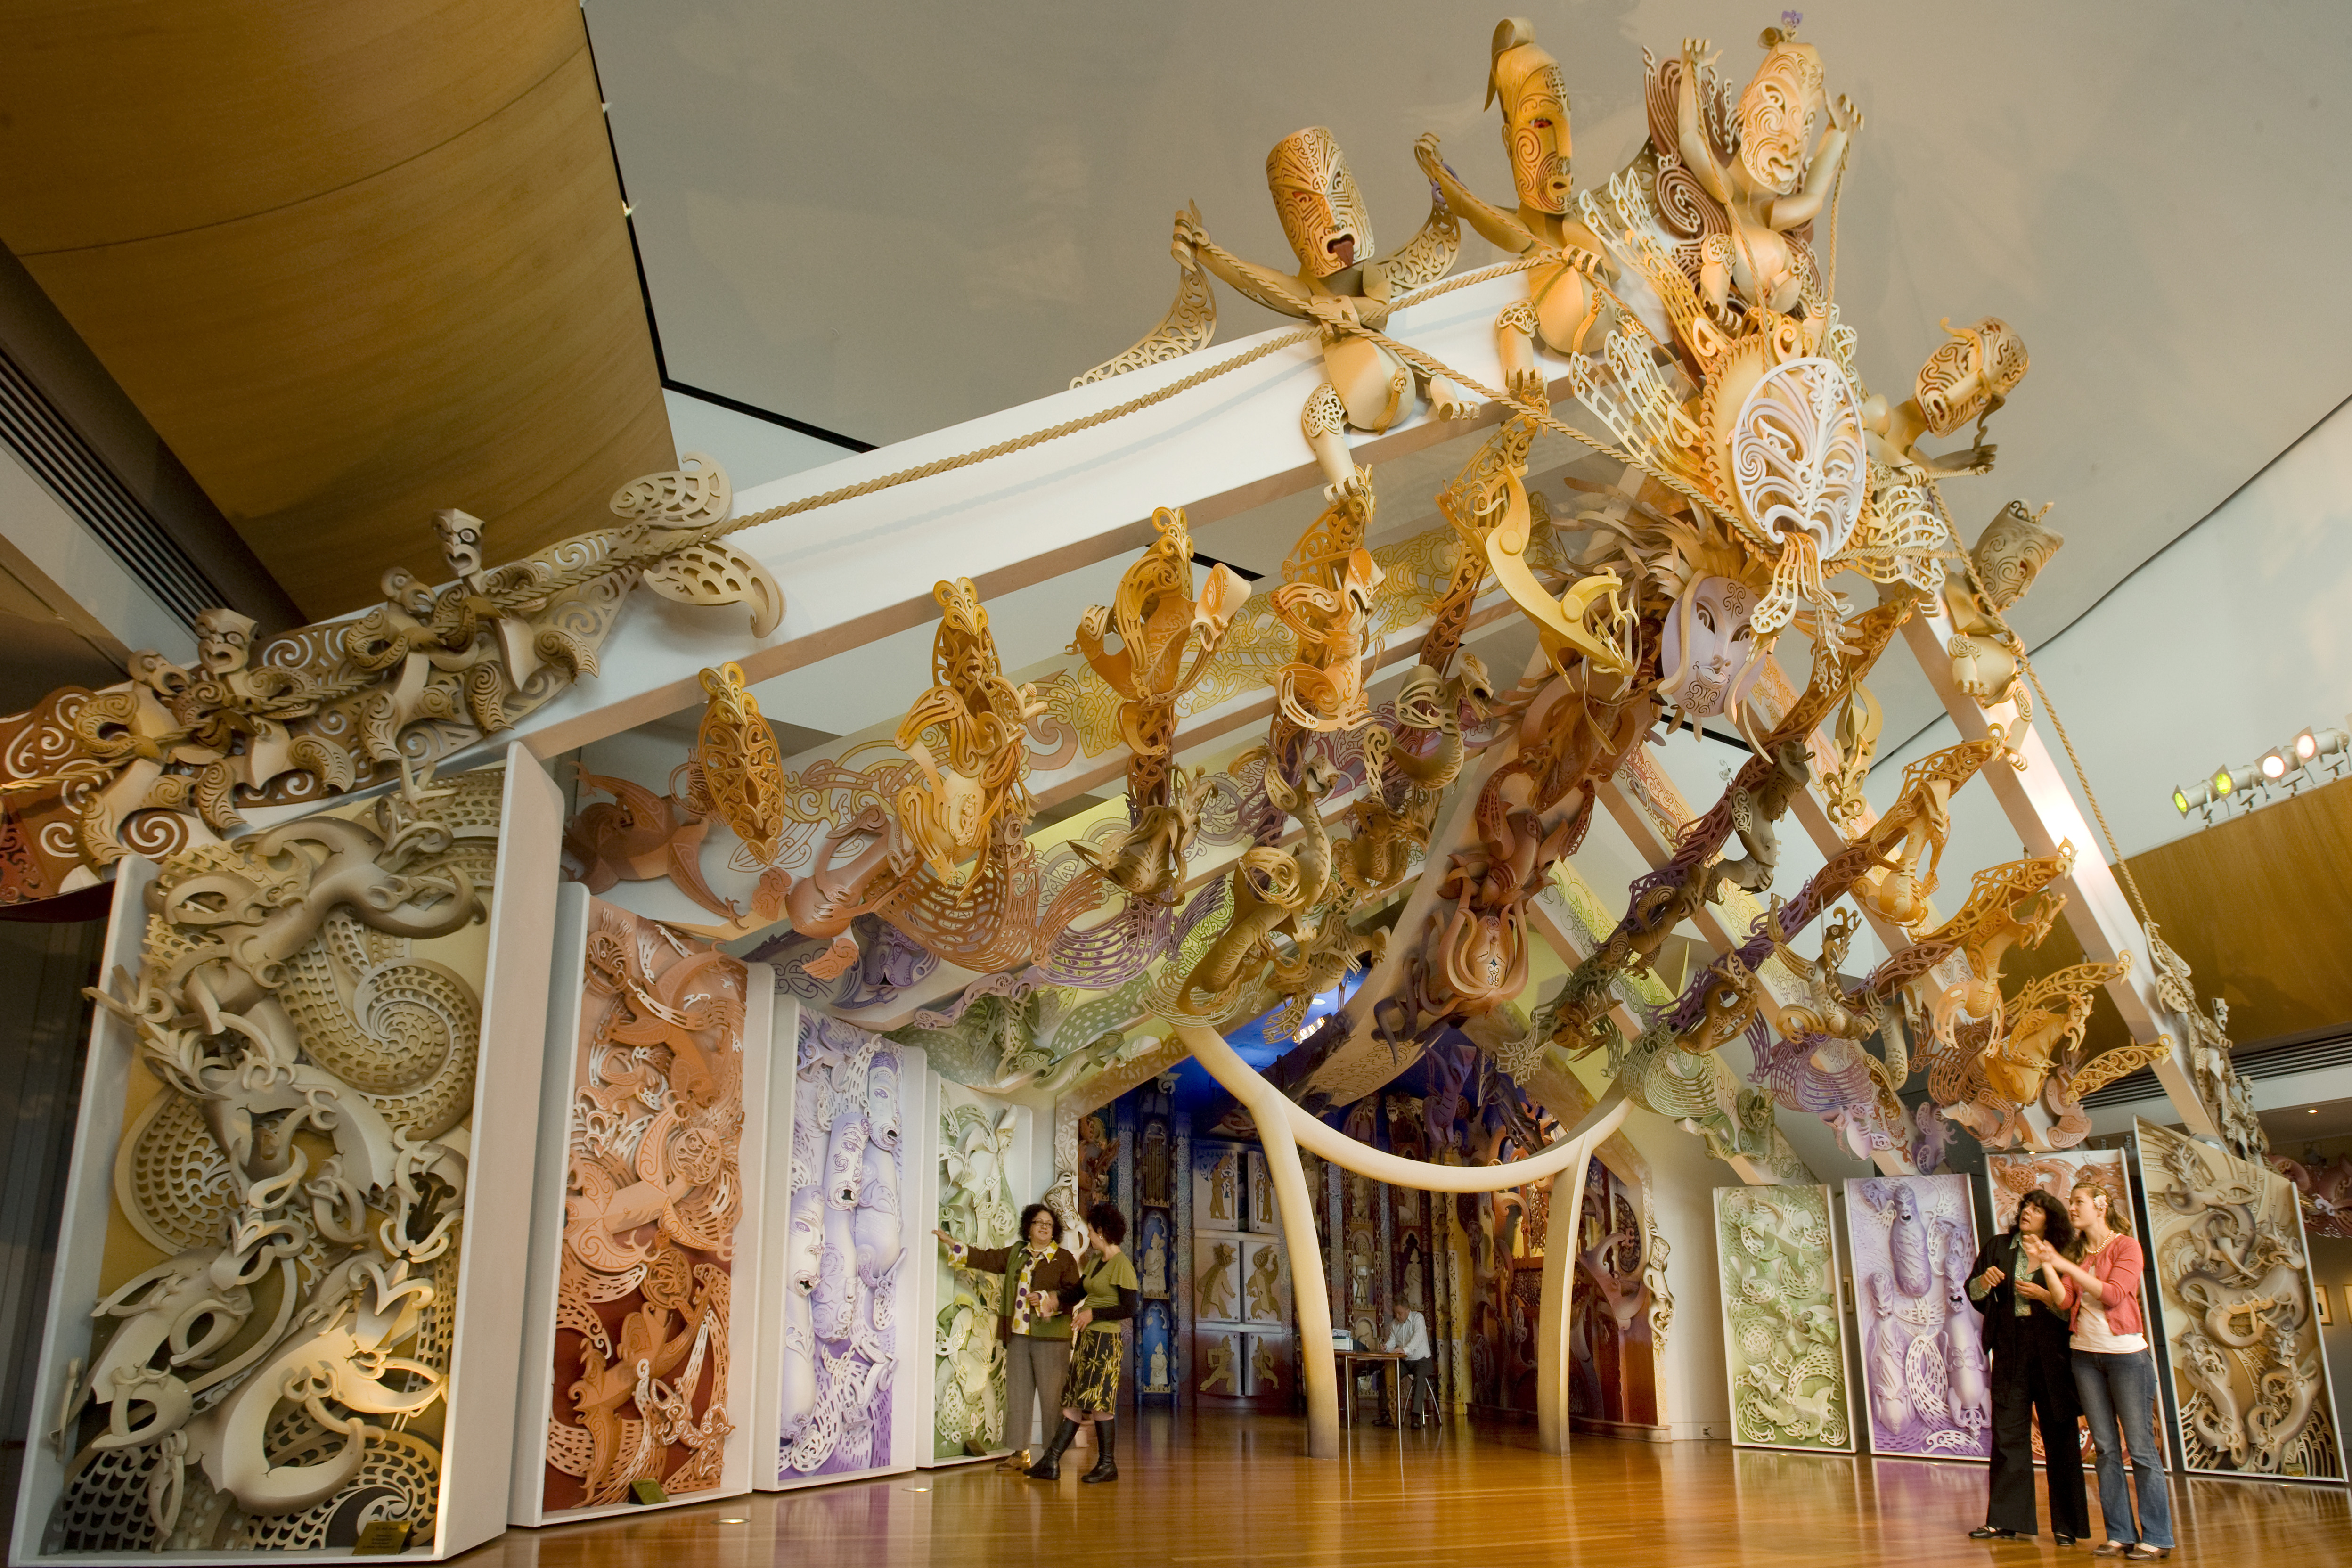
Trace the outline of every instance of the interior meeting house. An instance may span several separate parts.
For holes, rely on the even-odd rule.
[[[0,31],[0,1500],[11,1565],[457,1560],[478,1564],[1689,1564],[2352,1563],[2352,321],[2326,279],[2352,250],[2352,8],[2323,0],[2237,7],[1516,0],[1530,16],[1429,6],[614,0],[15,0]]]

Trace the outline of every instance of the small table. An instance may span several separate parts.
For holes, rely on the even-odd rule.
[[[1398,1352],[1357,1349],[1334,1351],[1342,1384],[1344,1425],[1351,1426],[1355,1424],[1355,1384],[1359,1370],[1366,1363],[1384,1373],[1390,1397],[1389,1407],[1392,1414],[1402,1410],[1401,1371],[1404,1357]]]

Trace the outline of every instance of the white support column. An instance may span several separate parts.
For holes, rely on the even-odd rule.
[[[2128,951],[2132,966],[2105,987],[2135,1041],[2150,1042],[2172,1033],[2157,994],[2147,936],[2107,860],[2105,838],[2085,819],[2036,727],[2028,727],[2012,747],[2026,762],[2021,771],[1996,763],[1982,772],[2030,856],[2053,856],[2062,841],[2072,845],[2075,856],[2070,874],[2052,885],[2066,893],[2065,917],[2089,961],[2111,963]],[[1964,738],[2009,724],[2016,713],[2012,703],[1985,709],[1955,684],[1947,650],[1953,630],[1940,602],[1925,606],[1904,626],[1904,635]],[[2172,1051],[2153,1065],[2156,1075],[2190,1134],[2217,1140],[2221,1133],[2192,1086],[2186,1038],[2172,1037]]]

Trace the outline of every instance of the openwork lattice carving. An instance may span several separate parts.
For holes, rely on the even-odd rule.
[[[2307,1256],[2294,1186],[2282,1175],[2141,1120],[2135,1124],[2152,1230],[2147,1242],[2158,1282],[2158,1303],[2174,1375],[2179,1434],[2191,1469],[2339,1480],[2346,1475],[2340,1436],[2322,1360]]]
[[[1717,1246],[1721,1271],[1735,1440],[1742,1445],[1848,1451],[1853,1444],[1845,1358],[1827,1187],[1775,1186],[1716,1190]]]
[[[735,1231],[741,1215],[746,966],[726,954],[610,906],[596,904],[588,940],[587,983],[574,1065],[553,1375],[557,1399],[548,1432],[543,1504],[552,1511],[626,1502],[635,1483],[650,1479],[675,1495],[719,1486],[728,1440],[737,1426],[728,1407]]]
[[[131,680],[98,692],[65,688],[26,714],[0,720],[0,781],[17,854],[0,853],[0,903],[55,896],[134,852],[157,859],[237,830],[242,806],[317,801],[410,773],[500,731],[596,670],[596,653],[634,584],[694,605],[753,603],[756,635],[772,630],[783,607],[781,589],[757,562],[696,531],[724,521],[731,495],[723,472],[707,458],[689,453],[685,469],[635,480],[613,500],[624,526],[584,532],[503,567],[484,566],[482,520],[451,509],[434,518],[450,582],[436,589],[403,568],[384,574],[382,602],[357,618],[305,626],[257,643],[252,619],[222,608],[198,617],[198,667],[185,669],[150,651],[132,655]]]
[[[100,1332],[51,1435],[70,1462],[46,1541],[53,1550],[274,1551],[319,1548],[362,1514],[430,1532],[436,1502],[468,1166],[465,1149],[478,1045],[480,942],[465,933],[488,913],[502,775],[491,770],[184,852],[160,868],[139,972],[90,994],[133,1026],[140,1054],[131,1072],[153,1095],[126,1129],[115,1169],[117,1202],[129,1224],[110,1244],[105,1272],[121,1282],[94,1306]]]

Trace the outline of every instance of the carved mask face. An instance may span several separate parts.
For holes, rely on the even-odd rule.
[[[480,571],[482,566],[481,542],[484,526],[479,520],[461,510],[446,509],[435,512],[435,523],[446,562],[457,577],[464,578]]]
[[[1919,372],[1915,385],[1916,397],[1928,430],[1945,437],[1995,409],[2021,380],[2030,365],[2022,338],[1998,318],[1985,318],[1968,329],[1955,330],[1943,323],[1951,339],[1933,352]]]
[[[1502,100],[1505,113],[1502,135],[1517,193],[1523,205],[1545,213],[1564,213],[1570,194],[1571,152],[1569,97],[1562,71],[1549,54],[1530,42],[1506,49],[1496,57],[1489,92]]]
[[[1758,603],[1757,594],[1744,583],[1729,577],[1709,576],[1698,579],[1682,595],[1666,618],[1662,647],[1663,666],[1666,672],[1658,693],[1686,717],[1697,719],[1719,715],[1743,700],[1759,668],[1750,619]]]
[[[1307,276],[1321,279],[1371,258],[1373,240],[1368,212],[1335,138],[1327,128],[1310,127],[1286,137],[1271,150],[1266,160],[1266,175],[1283,228]]]
[[[1729,959],[1729,967],[1719,967],[1709,972],[1705,1000],[1705,1016],[1685,1048],[1698,1053],[1712,1052],[1746,1031],[1759,1006],[1753,976],[1734,956]]]
[[[1741,135],[1740,159],[1751,181],[1758,186],[1784,195],[1794,192],[1801,181],[1817,124],[1824,112],[1823,71],[1817,49],[1783,37],[1775,30],[1765,33],[1766,56],[1740,99],[1738,111]]]
[[[200,615],[196,623],[199,659],[206,671],[217,677],[244,670],[249,657],[252,634],[257,623],[251,618],[223,608],[212,608]]]

